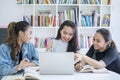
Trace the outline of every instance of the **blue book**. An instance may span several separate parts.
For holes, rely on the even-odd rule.
[[[88,15],[86,15],[86,26],[90,27],[90,16]]]

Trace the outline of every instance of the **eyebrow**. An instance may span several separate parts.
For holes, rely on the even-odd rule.
[[[67,32],[68,33],[68,32],[63,30],[63,32]],[[74,33],[70,33],[68,34],[73,34]]]

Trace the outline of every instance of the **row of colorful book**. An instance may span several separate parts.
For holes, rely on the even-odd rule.
[[[58,0],[58,4],[79,4],[79,0]]]
[[[61,4],[80,4],[78,3],[83,4],[102,4],[100,3],[107,5],[111,4],[111,0],[58,0],[58,3],[57,0],[17,0],[17,4],[58,4],[56,3]]]
[[[83,36],[81,33],[79,36],[79,40],[80,48],[90,48],[90,47],[92,44],[93,37],[91,36]],[[48,44],[52,38],[50,37],[44,38],[36,37],[34,38],[35,42],[36,43],[34,43],[36,48],[45,48],[49,45]]]
[[[49,38],[45,38],[35,37],[35,39],[34,37],[35,41],[34,45],[35,43],[35,48],[46,48],[47,47],[49,42],[52,38],[48,37]]]
[[[23,20],[28,22],[31,26],[39,26],[44,27],[42,26],[47,27],[55,27],[56,25],[56,16],[55,15],[51,16],[41,16],[43,15],[34,16],[36,15],[26,16],[24,14],[23,19]]]
[[[17,0],[17,4],[56,4],[56,0]]]
[[[96,27],[100,26],[100,13],[97,11],[94,10],[89,12],[87,11],[81,11],[80,15],[81,13],[81,26],[84,27]]]
[[[101,4],[101,0],[81,0],[81,4]]]
[[[62,23],[63,22],[65,21],[63,20],[73,20],[71,21],[75,22],[76,25],[80,24],[77,22],[79,22],[78,18],[79,14],[78,16],[79,12],[79,11],[77,7],[72,8],[74,9],[69,10],[59,11],[58,14],[58,23],[59,27]]]

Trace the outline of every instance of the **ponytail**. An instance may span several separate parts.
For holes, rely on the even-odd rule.
[[[17,57],[16,59],[17,54],[19,51],[19,46],[17,41],[17,37],[15,29],[16,23],[15,22],[11,22],[8,26],[8,37],[6,41],[9,45],[11,48],[11,54],[10,52],[11,58],[15,61],[17,61]]]
[[[117,48],[115,43],[112,39],[111,43],[111,47],[115,48],[116,50]]]
[[[8,26],[8,37],[6,41],[11,48],[11,53],[10,53],[12,60],[14,60],[16,63],[17,59],[17,55],[19,55],[20,51],[20,45],[19,45],[17,40],[19,35],[19,33],[20,31],[25,32],[26,31],[28,27],[30,27],[28,22],[24,21],[22,21],[15,23],[16,22],[11,22]]]

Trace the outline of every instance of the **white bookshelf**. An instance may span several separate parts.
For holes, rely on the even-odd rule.
[[[80,36],[81,33],[83,36],[91,36],[92,37],[97,29],[99,29],[99,28],[105,28],[110,30],[111,26],[109,25],[109,26],[104,26],[102,24],[103,23],[103,18],[105,14],[110,14],[110,17],[111,17],[111,4],[103,4],[103,0],[97,0],[97,1],[101,1],[101,2],[99,2],[100,4],[87,4],[86,2],[84,5],[81,1],[83,1],[83,0],[53,0],[57,2],[53,4],[44,4],[43,2],[44,2],[44,0],[39,0],[39,1],[43,1],[43,2],[42,2],[43,4],[21,4],[22,10],[21,12],[22,12],[22,16],[21,17],[25,16],[25,15],[28,16],[30,19],[31,15],[33,15],[36,16],[36,20],[35,23],[36,23],[36,25],[33,25],[33,39],[31,40],[33,43],[35,42],[34,39],[35,37],[39,37],[39,38],[46,38],[46,37],[56,37],[57,34],[57,31],[59,27],[59,23],[61,23],[59,22],[59,13],[58,12],[60,12],[66,15],[66,13],[70,13],[70,14],[76,14],[74,15],[74,18],[71,19],[72,20],[75,21],[75,18],[76,18],[76,20],[78,20],[76,23],[77,23],[77,27],[78,27],[78,38]],[[39,11],[45,11],[45,10],[49,10],[50,11],[50,15],[52,15],[52,16],[56,16],[56,25],[53,27],[53,25],[50,25],[50,26],[40,26],[38,25],[38,19],[37,19],[39,14]],[[85,18],[86,19],[86,16],[88,17],[88,16],[91,17],[90,19],[90,22],[89,23],[92,23],[87,25],[83,26],[84,25],[83,22],[80,21],[82,20],[82,14]],[[95,12],[95,14],[96,16],[94,16],[94,17],[98,16],[97,18],[94,18],[94,20],[96,19],[97,20],[98,19],[98,22],[97,23],[94,21],[91,22],[91,18],[93,19],[93,12]],[[65,1],[68,2],[69,4],[66,4],[66,3],[61,3],[59,4],[59,1]],[[77,4],[73,4],[70,1],[76,1],[76,2],[79,2]],[[84,50],[84,49],[87,50],[90,47],[84,48],[84,47],[82,48]],[[96,0],[86,0],[86,1],[96,1]],[[70,19],[69,18],[65,16],[65,19]],[[33,0],[33,1],[37,1],[37,0]],[[110,21],[111,21],[111,18],[110,18]],[[63,22],[64,20],[60,22]],[[52,0],[50,0],[51,2]],[[35,3],[35,2],[32,2]],[[76,11],[76,13],[75,12]],[[99,17],[99,19],[98,18]],[[87,24],[87,22],[86,23]],[[24,0],[23,0],[24,1]],[[29,0],[28,1],[29,1]],[[48,0],[49,1],[49,0]],[[84,0],[85,1],[85,0]],[[72,16],[73,17],[73,16]],[[110,22],[111,23],[111,22]]]

